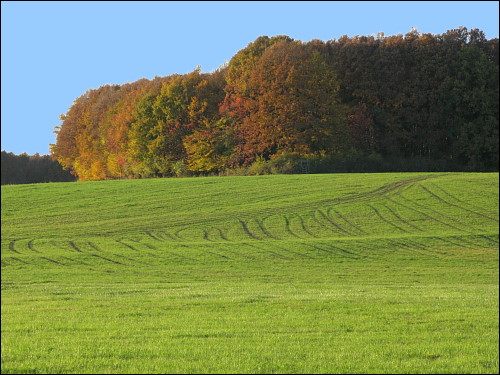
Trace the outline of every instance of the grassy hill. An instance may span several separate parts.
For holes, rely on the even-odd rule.
[[[391,173],[372,174],[296,175],[132,180],[2,186],[2,373],[461,373],[498,373],[498,173]]]

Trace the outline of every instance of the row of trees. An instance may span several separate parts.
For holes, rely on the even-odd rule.
[[[56,144],[51,145],[51,152],[58,161],[82,180],[217,173],[281,158],[327,160],[347,159],[366,160],[427,160],[457,170],[498,170],[498,130],[499,70],[498,39],[487,40],[481,30],[461,28],[440,35],[426,34],[413,30],[405,35],[343,37],[325,42],[316,39],[306,43],[284,36],[260,37],[239,52],[225,65],[211,73],[202,73],[199,68],[188,74],[145,79],[122,85],[108,85],[89,90],[75,101],[56,128]]]
[[[75,181],[75,176],[68,171],[63,170],[60,164],[49,155],[40,155],[37,153],[30,155],[23,153],[18,155],[1,150],[1,184],[22,184],[48,182],[58,182]]]

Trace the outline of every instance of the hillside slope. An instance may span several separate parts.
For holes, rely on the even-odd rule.
[[[2,373],[481,373],[498,373],[498,173],[402,173],[388,174],[276,175],[271,176],[130,180],[2,186]]]

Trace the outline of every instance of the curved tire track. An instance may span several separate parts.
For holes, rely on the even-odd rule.
[[[35,250],[34,244],[33,244],[35,240],[33,239],[31,239],[27,244],[28,248],[32,251],[38,253],[42,253],[36,249]]]
[[[8,248],[13,252],[18,254],[22,254],[20,252],[15,249],[15,244],[16,240],[12,240],[14,241],[10,241],[9,244]]]
[[[473,233],[475,233],[467,229],[460,228],[454,225],[445,222],[417,209],[404,204],[388,197],[386,197],[388,200],[395,204],[403,207],[407,209],[415,212],[443,225],[447,226],[453,229],[457,230],[461,232]],[[406,198],[402,196],[398,196],[407,202],[414,204],[420,207],[423,207],[413,201]],[[450,219],[454,222],[456,220]],[[459,224],[463,225],[465,224],[461,223]],[[435,212],[434,210],[431,211]]]
[[[66,264],[61,263],[52,259],[42,256],[39,257],[39,258],[61,266],[66,266]]]
[[[301,215],[297,215],[297,216],[300,221],[301,226],[304,232],[308,234],[309,235],[314,238],[318,238],[318,236],[312,233],[305,225],[303,217]]]
[[[394,216],[400,221],[405,224],[421,232],[423,232],[425,231],[420,228],[419,228],[413,224],[406,220],[400,216],[387,205],[384,205],[385,208]]]
[[[317,212],[332,225],[340,231],[348,235],[351,235],[351,233],[347,231],[334,221],[326,214],[319,208],[315,211]]]
[[[240,219],[238,219],[238,220],[242,226],[244,232],[251,238],[255,240],[257,240],[261,241],[262,239],[254,235],[249,229],[247,225],[247,223]]]
[[[481,216],[493,221],[497,222],[498,220],[482,213],[477,212],[472,210],[470,210],[461,206],[447,201],[430,190],[426,187],[421,184],[419,184],[420,187],[429,194],[434,197],[441,202],[447,205],[455,207],[461,209],[479,216]]]
[[[358,231],[362,234],[367,234],[365,231],[354,224],[352,223],[342,215],[336,210],[332,207],[328,207],[327,212],[327,213],[330,217],[330,211],[332,211],[343,220],[349,224],[352,227]]]
[[[382,216],[382,215],[377,208],[376,208],[371,204],[367,204],[367,206],[371,208],[377,215],[381,220],[399,230],[405,233],[409,233],[408,231],[402,228],[395,224],[391,221]]]
[[[268,216],[260,220],[258,219],[254,219],[256,222],[260,230],[269,238],[275,240],[279,240],[281,239],[275,236],[266,229],[268,228],[265,228],[264,223],[265,219],[271,216],[271,215]]]

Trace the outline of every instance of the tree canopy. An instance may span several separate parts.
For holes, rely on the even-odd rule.
[[[56,128],[56,143],[50,146],[52,155],[81,180],[167,176],[214,173],[249,165],[260,160],[275,160],[281,157],[344,159],[366,157],[372,160],[430,160],[455,170],[472,171],[498,170],[499,70],[498,39],[487,40],[481,30],[462,28],[439,35],[425,34],[413,30],[405,35],[341,37],[337,40],[302,42],[283,35],[273,37],[261,36],[234,55],[227,65],[210,73],[202,73],[199,68],[187,74],[145,79],[122,85],[107,85],[88,91],[75,100]]]
[[[51,182],[64,182],[75,181],[75,176],[68,171],[63,170],[61,164],[48,155],[40,155],[37,153],[30,155],[26,153],[22,153],[18,155],[1,150],[1,185],[14,184],[25,184]]]

